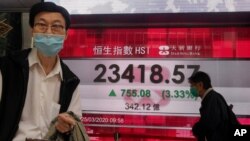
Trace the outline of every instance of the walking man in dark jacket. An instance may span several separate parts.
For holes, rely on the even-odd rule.
[[[200,97],[202,100],[200,110],[200,120],[193,126],[192,130],[194,135],[198,140],[199,141],[228,141],[228,135],[230,126],[230,118],[231,118],[229,113],[231,109],[230,109],[222,95],[217,92],[212,88],[211,81],[209,75],[202,71],[194,73],[189,79],[189,82],[191,86],[190,90],[193,96]],[[235,119],[236,121],[236,116]]]

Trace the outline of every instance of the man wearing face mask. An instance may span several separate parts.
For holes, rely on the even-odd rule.
[[[194,135],[198,140],[199,141],[228,141],[229,133],[230,133],[229,128],[231,128],[232,124],[238,124],[238,122],[234,114],[229,107],[226,102],[222,95],[217,92],[212,88],[211,81],[209,75],[204,72],[200,71],[195,73],[189,78],[189,82],[191,86],[190,90],[192,95],[196,97],[200,97],[202,99],[200,111],[200,118],[198,122],[193,126],[192,130]]]
[[[34,5],[30,10],[30,16],[29,23],[32,29],[33,48],[14,53],[0,59],[0,125],[0,141],[23,141],[27,138],[31,138],[42,139],[46,134],[52,120],[57,117],[55,127],[58,132],[67,136],[74,126],[76,122],[72,116],[65,112],[71,111],[76,115],[81,116],[80,100],[80,96],[78,92],[79,79],[62,61],[59,57],[58,54],[62,48],[67,35],[67,31],[70,25],[70,16],[66,9],[49,2],[42,2]]]

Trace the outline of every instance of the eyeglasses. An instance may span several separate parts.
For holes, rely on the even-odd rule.
[[[57,34],[63,33],[65,28],[64,27],[64,26],[57,24],[52,25],[50,26],[46,24],[42,23],[35,23],[34,27],[38,29],[38,30],[42,32],[46,32],[48,30],[49,26],[50,28],[52,32],[52,33]]]

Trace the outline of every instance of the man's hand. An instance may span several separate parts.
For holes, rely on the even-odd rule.
[[[74,126],[76,123],[76,122],[73,118],[73,117],[66,113],[62,113],[58,115],[57,122],[55,124],[55,128],[61,133],[66,133],[72,130]]]

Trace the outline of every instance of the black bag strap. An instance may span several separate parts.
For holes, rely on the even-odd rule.
[[[228,107],[227,105],[227,109],[229,120],[229,125],[233,127],[235,126],[239,126],[240,124],[240,123],[237,118],[235,114],[232,110],[233,106],[231,103]]]

